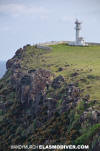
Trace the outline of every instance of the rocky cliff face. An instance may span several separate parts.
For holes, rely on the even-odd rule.
[[[95,107],[96,101],[91,101],[90,97],[89,95],[83,96],[82,94],[82,90],[79,88],[77,83],[68,83],[62,75],[57,76],[49,70],[43,68],[23,69],[22,64],[23,59],[24,61],[25,53],[29,45],[23,48],[18,50],[15,55],[12,59],[8,60],[7,65],[6,64],[8,71],[6,77],[1,84],[1,89],[4,89],[4,80],[11,91],[6,90],[6,88],[2,91],[1,96],[2,101],[0,106],[4,113],[3,114],[4,116],[0,126],[1,131],[0,132],[1,137],[0,138],[0,147],[3,151],[5,150],[10,150],[10,145],[13,144],[26,144],[24,143],[46,144],[89,144],[91,151],[99,151],[100,143],[99,141],[100,137],[98,133],[100,130],[100,111]],[[10,95],[10,101],[6,100],[8,99],[5,95]],[[15,94],[12,98],[12,91]],[[4,95],[6,97],[3,101]]]

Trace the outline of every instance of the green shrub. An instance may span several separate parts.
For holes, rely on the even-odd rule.
[[[83,144],[87,143],[92,136],[96,134],[99,129],[100,132],[100,123],[98,124],[96,124],[89,129],[87,132],[87,129],[84,135],[83,133],[83,135],[76,139],[75,144]]]

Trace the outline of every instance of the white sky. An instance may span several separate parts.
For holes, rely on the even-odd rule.
[[[17,49],[21,47],[23,47],[23,45],[36,43],[41,42],[56,40],[74,40],[75,38],[74,22],[77,17],[83,23],[82,26],[82,30],[80,34],[84,37],[86,41],[93,42],[100,42],[100,0],[0,0],[0,60],[6,60],[12,57]]]

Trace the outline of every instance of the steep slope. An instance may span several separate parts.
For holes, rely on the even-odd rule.
[[[99,151],[100,143],[100,135],[99,137],[100,129],[100,104],[99,99],[93,99],[95,96],[91,93],[96,86],[96,79],[99,83],[99,73],[94,74],[91,68],[85,68],[89,62],[87,61],[89,60],[88,55],[92,53],[92,47],[84,47],[85,55],[83,52],[83,48],[79,47],[70,47],[66,45],[62,45],[52,46],[52,49],[48,50],[39,49],[34,46],[27,45],[17,51],[14,57],[7,62],[7,72],[0,82],[0,121],[0,149],[4,151],[7,150],[11,150],[9,145],[20,144],[82,144],[86,144],[90,145],[90,151]],[[98,47],[93,47],[96,49],[96,53],[98,53]],[[95,69],[99,67],[94,64],[93,64]],[[78,50],[79,56],[75,55]],[[82,63],[82,59],[86,61]],[[86,89],[86,86],[91,87]],[[97,58],[96,61],[100,63]],[[97,88],[99,85],[97,83]],[[75,57],[77,56],[77,59]],[[96,97],[99,98],[99,96]]]

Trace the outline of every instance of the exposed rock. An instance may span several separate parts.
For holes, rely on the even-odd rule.
[[[94,110],[91,108],[90,107],[87,111],[83,111],[85,112],[81,115],[80,120],[82,123],[82,127],[84,128],[85,126],[85,129],[87,125],[85,125],[85,122],[88,120],[91,125],[95,124],[100,122],[100,111]]]
[[[55,89],[60,88],[62,83],[64,82],[64,80],[63,76],[59,75],[61,76],[56,77],[53,81],[52,83],[52,87]]]
[[[63,69],[64,68],[60,67],[58,68],[58,72],[63,71]]]
[[[5,103],[0,102],[0,109],[3,111],[7,111],[5,110],[13,104],[11,101],[9,101]]]
[[[24,50],[21,48],[17,50],[15,55],[12,59],[8,60],[6,64],[6,68],[9,69],[13,67],[14,69],[14,67],[18,68],[19,65],[20,67],[20,59],[22,58]]]
[[[85,78],[81,78],[80,81],[84,82],[88,82],[87,81]]]
[[[19,99],[21,103],[28,102],[28,98],[30,87],[31,81],[31,77],[27,75],[26,75],[20,80],[20,84],[18,84],[16,91],[17,89],[16,93],[17,91],[17,95],[18,101]]]
[[[71,76],[74,77],[79,75],[79,73],[77,72],[73,73],[72,72]]]
[[[21,58],[23,53],[23,49],[21,48],[16,51],[16,55],[20,60]]]
[[[97,121],[97,112],[96,111],[92,111],[91,116],[92,114],[92,119],[96,121]]]
[[[11,59],[7,61],[6,66],[7,69],[10,69],[15,61],[15,59]]]
[[[3,84],[0,84],[0,89],[4,88],[3,87]]]
[[[18,84],[19,85],[21,78],[23,78],[25,75],[26,74],[22,72],[20,68],[14,68],[16,69],[12,69],[11,82],[13,87],[16,88],[17,88]]]
[[[76,87],[72,84],[73,85],[69,85],[66,90],[67,90],[67,96],[72,97],[70,98],[77,100],[75,99],[80,97],[80,89]]]
[[[5,107],[6,108],[4,103],[0,103],[0,109],[4,111],[5,111]]]
[[[87,102],[88,101],[90,100],[90,95],[89,94],[85,95],[86,96],[82,99]]]
[[[66,63],[65,67],[69,67],[71,65],[67,64]]]
[[[33,73],[37,70],[36,69],[32,69],[27,72],[29,73]]]
[[[28,44],[24,46],[23,45],[23,50],[26,50],[27,46],[28,47],[32,45]]]
[[[41,98],[41,97],[45,95],[46,91],[45,91],[50,83],[51,83],[51,79],[52,75],[50,71],[45,70],[41,69],[40,69],[36,71],[31,74],[24,75],[18,83],[17,88],[17,95],[21,103],[25,103],[26,102],[28,103],[33,100],[34,101],[35,99],[38,103],[39,101]]]

